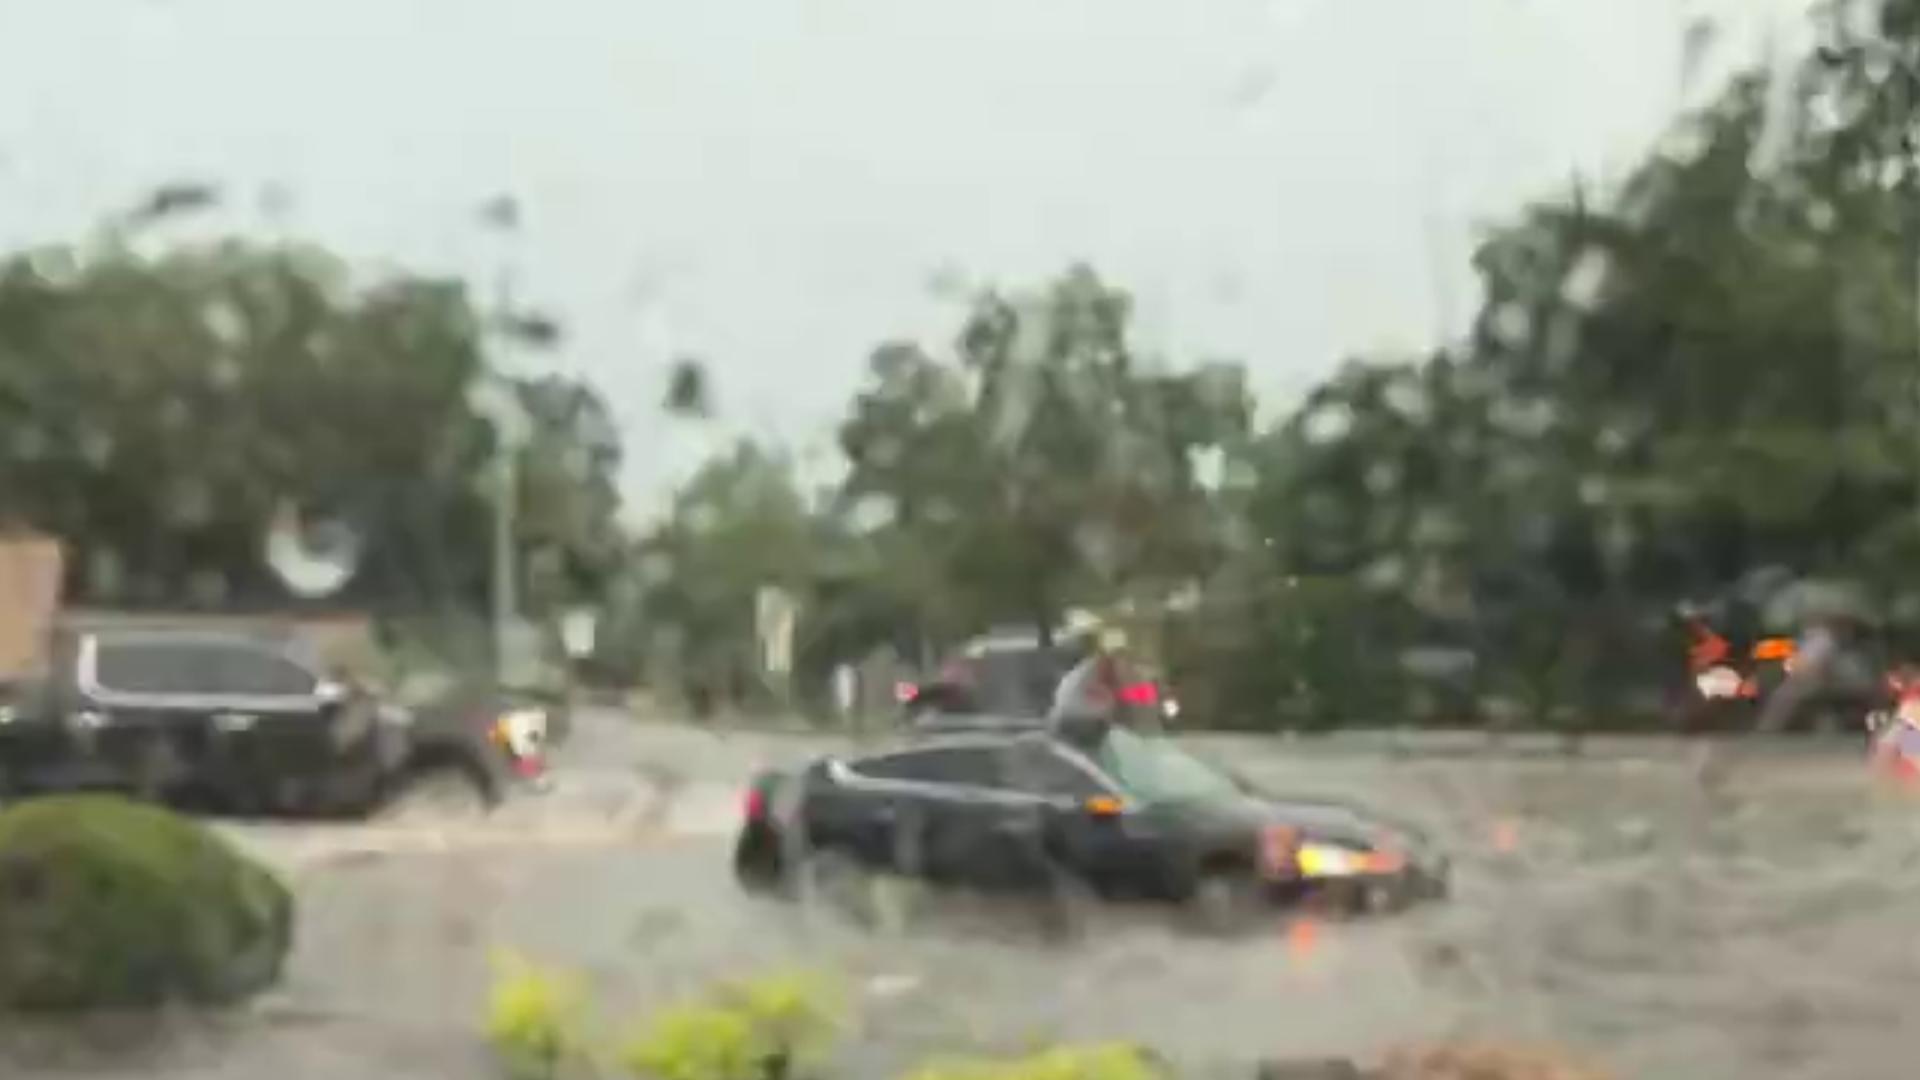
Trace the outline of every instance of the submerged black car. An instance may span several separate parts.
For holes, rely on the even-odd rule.
[[[1448,865],[1416,831],[1346,805],[1275,798],[1194,756],[1167,737],[1101,722],[943,735],[852,760],[822,757],[794,774],[763,774],[751,785],[735,853],[735,873],[752,891],[825,890],[852,874],[883,871],[955,886],[992,891],[1088,890],[1104,898],[1161,900],[1189,905],[1208,927],[1225,928],[1274,903],[1320,896],[1349,909],[1388,910],[1446,893]]]

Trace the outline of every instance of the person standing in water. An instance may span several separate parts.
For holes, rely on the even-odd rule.
[[[1048,716],[1051,721],[1104,721],[1138,729],[1158,729],[1164,716],[1157,704],[1144,704],[1126,691],[1136,682],[1136,672],[1127,655],[1128,639],[1124,629],[1102,622],[1086,630],[1081,636],[1083,655],[1079,661],[1058,683]]]
[[[1856,612],[1836,607],[1814,612],[1793,651],[1786,679],[1763,701],[1756,731],[1773,734],[1787,729],[1809,709],[1857,711],[1864,717],[1878,688],[1879,676],[1869,649],[1863,620]]]

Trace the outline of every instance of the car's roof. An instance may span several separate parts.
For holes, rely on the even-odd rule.
[[[1050,636],[1050,643],[1043,644],[1039,632],[1029,625],[993,627],[965,641],[958,650],[962,656],[976,656],[986,653],[1009,652],[1058,651],[1071,649],[1084,639],[1084,635],[1065,628],[1055,629]]]
[[[274,649],[285,646],[288,640],[277,635],[231,630],[185,628],[145,627],[133,628],[90,628],[79,631],[79,636],[117,644],[199,644],[247,646]]]
[[[849,756],[848,760],[865,760],[905,753],[947,749],[990,748],[1005,748],[1019,743],[1053,738],[1043,727],[1030,725],[1025,727],[1011,727],[1003,731],[985,729],[948,731],[915,735],[866,747]]]
[[[319,652],[311,643],[293,636],[269,632],[226,629],[156,627],[84,628],[76,632],[75,640],[91,639],[105,646],[126,647],[198,646],[219,649],[239,649],[273,654],[311,666],[320,664]]]
[[[960,655],[969,658],[998,654],[1042,651],[1042,647],[1036,635],[1026,634],[992,635],[979,637],[966,641],[959,651]]]
[[[966,714],[937,714],[919,719],[908,729],[909,733],[924,738],[937,738],[945,735],[975,733],[996,734],[1046,732],[1049,726],[1043,717]]]
[[[1043,740],[1067,747],[1083,754],[1104,738],[1104,723],[1100,734],[1091,735],[1062,730],[1050,720],[992,717],[953,718],[935,725],[928,725],[903,731],[898,739],[877,748],[861,752],[860,757],[872,757],[914,750],[956,746],[1006,746],[1034,740]]]

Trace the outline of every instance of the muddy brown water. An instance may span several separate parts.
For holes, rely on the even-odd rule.
[[[1920,806],[1870,789],[1853,746],[1804,747],[1740,759],[1719,784],[1703,787],[1685,746],[1651,742],[1586,758],[1392,755],[1258,740],[1217,740],[1208,747],[1274,788],[1369,801],[1427,825],[1456,856],[1455,898],[1398,918],[1302,927],[1282,919],[1236,942],[1197,940],[1154,911],[1102,910],[1077,944],[1050,943],[1010,912],[935,901],[900,935],[864,934],[738,895],[725,859],[738,785],[756,764],[799,756],[818,743],[769,736],[723,738],[593,716],[559,761],[560,789],[482,826],[411,829],[354,826],[222,825],[289,876],[301,899],[299,945],[282,988],[223,1017],[179,1016],[144,1025],[96,1024],[85,1038],[15,1024],[0,1034],[0,1075],[306,1080],[490,1076],[477,1034],[494,952],[506,947],[586,974],[614,1027],[722,977],[799,965],[843,974],[859,998],[846,1075],[886,1075],[927,1053],[1016,1048],[1043,1039],[1139,1039],[1196,1066],[1225,1066],[1263,1056],[1369,1056],[1400,1040],[1461,1034],[1556,1040],[1588,1049],[1625,1077],[1910,1079],[1918,1070],[1902,1017],[1920,978]]]

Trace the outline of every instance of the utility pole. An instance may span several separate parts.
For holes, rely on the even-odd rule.
[[[495,678],[504,683],[511,673],[514,653],[517,610],[514,546],[517,502],[517,457],[528,436],[530,424],[510,385],[496,376],[484,376],[470,394],[470,406],[492,426],[495,436],[493,471],[494,520],[491,586]]]
[[[495,492],[495,513],[492,568],[493,632],[495,651],[496,681],[504,684],[508,679],[514,646],[513,629],[517,611],[514,546],[516,503],[516,473],[513,448],[502,446],[497,451],[494,466]]]
[[[514,544],[517,506],[517,457],[530,435],[531,424],[512,384],[495,371],[483,374],[470,393],[470,405],[494,430],[493,492],[494,514],[491,581],[493,658],[496,681],[504,685],[515,672],[517,645],[515,632],[518,614]],[[482,224],[503,238],[510,248],[504,252],[495,276],[495,318],[508,328],[514,312],[511,243],[517,237],[520,221],[519,203],[511,195],[502,195],[480,207]],[[503,353],[513,340],[510,331],[497,334],[498,347]]]

